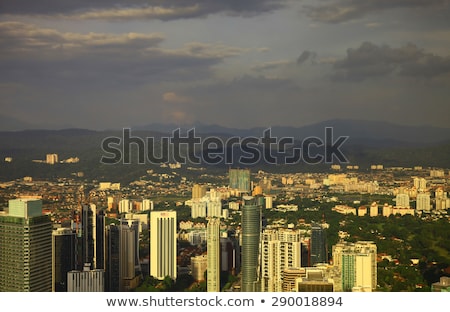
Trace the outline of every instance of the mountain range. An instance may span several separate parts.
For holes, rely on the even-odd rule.
[[[122,129],[116,129],[97,131],[86,129],[69,128],[60,130],[42,129],[7,131],[0,131],[0,180],[9,180],[31,175],[46,177],[58,175],[63,171],[68,175],[81,171],[91,178],[112,180],[117,179],[133,180],[143,174],[149,168],[159,168],[159,164],[148,164],[144,166],[137,164],[126,165],[118,164],[113,165],[101,164],[100,159],[106,154],[101,145],[104,139],[112,136],[122,138]],[[350,164],[358,165],[362,168],[370,168],[370,164],[383,164],[387,166],[401,166],[410,167],[414,166],[450,168],[450,129],[424,126],[420,127],[398,125],[381,122],[353,120],[330,120],[307,126],[296,127],[271,126],[271,135],[276,138],[291,137],[295,139],[296,146],[300,146],[302,139],[312,137],[324,138],[326,127],[333,127],[333,143],[341,136],[349,137],[342,145],[342,151],[348,159]],[[181,136],[186,136],[186,131],[195,128],[195,133],[204,138],[210,136],[228,138],[233,136],[261,138],[266,128],[235,129],[214,125],[196,124],[183,126],[163,124],[151,124],[144,126],[131,127],[131,135],[143,138],[153,137],[157,139],[163,137],[169,137],[174,129],[181,129]],[[293,165],[275,166],[259,161],[253,167],[265,170],[300,171],[329,170],[330,164],[322,164],[313,166],[300,163]],[[81,160],[76,164],[53,166],[32,162],[37,159],[44,160],[48,153],[57,153],[60,160],[72,157],[77,157]],[[210,168],[226,168],[230,166],[222,163],[217,165],[200,164]],[[5,157],[12,157],[13,161],[9,163],[4,161]]]

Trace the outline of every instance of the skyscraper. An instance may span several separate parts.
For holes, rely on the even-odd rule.
[[[0,214],[0,292],[11,292],[15,291],[24,292],[48,292],[52,291],[52,224],[49,216],[42,214],[42,199],[18,198],[9,201],[9,214]]]
[[[60,228],[53,231],[52,236],[52,291],[57,292],[67,292],[67,273],[76,269],[76,264],[75,253],[76,243],[75,232],[68,228]]]
[[[99,210],[96,215],[95,234],[94,248],[95,260],[95,269],[106,269],[106,234],[105,215],[103,210]]]
[[[341,273],[342,291],[352,291],[356,289],[360,291],[373,291],[376,289],[377,281],[377,265],[376,260],[377,248],[376,244],[370,241],[359,241],[355,243],[341,242],[333,246],[333,265],[336,266],[340,269]]]
[[[283,272],[288,268],[299,268],[301,265],[301,235],[299,230],[289,229],[267,229],[262,232],[261,253],[261,291],[272,292],[281,292],[283,289]]]
[[[138,247],[136,237],[137,226],[131,225],[125,222],[121,222],[119,225],[111,224],[107,227],[106,242],[107,240],[107,251],[106,280],[105,286],[107,291],[113,292],[124,291],[128,291],[135,288],[138,284],[140,276],[140,269],[138,260],[135,258],[139,256],[136,250]]]
[[[78,270],[83,270],[86,263],[90,263],[91,269],[95,267],[96,263],[95,254],[96,219],[96,206],[93,204],[83,204],[81,214],[81,226],[82,230],[81,235],[81,260],[79,264]]]
[[[326,237],[326,230],[319,224],[313,224],[311,228],[310,251],[310,266],[313,266],[318,263],[324,263],[328,262],[327,242]]]
[[[229,187],[243,193],[247,193],[251,192],[250,171],[249,169],[231,169],[230,167],[229,172]]]
[[[207,292],[220,292],[220,228],[220,218],[208,218],[207,229]]]
[[[177,252],[176,236],[177,230],[177,224],[176,211],[150,211],[150,275],[158,279],[163,279],[168,276],[175,280],[177,276],[177,264],[176,260]]]
[[[258,206],[254,197],[250,196],[243,196],[244,203],[242,210],[242,220],[241,224],[242,228],[242,258],[241,269],[242,273],[241,286],[241,291],[246,292],[252,292],[259,291],[260,287],[260,245],[261,223],[261,206]]]

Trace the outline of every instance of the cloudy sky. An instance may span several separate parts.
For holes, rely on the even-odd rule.
[[[146,0],[0,0],[0,116],[4,119],[47,127],[80,127],[94,129],[119,128],[159,122],[183,125],[197,122],[240,128],[281,125],[300,126],[335,118],[381,120],[402,124],[449,127],[450,87],[450,0]]]

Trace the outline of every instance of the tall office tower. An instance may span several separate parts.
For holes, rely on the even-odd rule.
[[[299,230],[289,229],[268,229],[263,231],[261,241],[261,291],[266,292],[281,292],[283,287],[283,272],[286,268],[301,267],[301,235]]]
[[[242,272],[241,285],[241,292],[254,292],[260,290],[260,250],[261,220],[261,206],[256,205],[256,198],[249,196],[243,196],[244,204],[242,208],[242,220],[241,224],[242,230],[242,257],[241,268]]]
[[[93,204],[83,204],[81,212],[81,240],[79,241],[81,250],[81,260],[78,264],[78,270],[84,270],[84,263],[90,263],[91,269],[96,267],[95,251],[96,223],[96,206]]]
[[[132,250],[133,250],[135,254],[134,257],[134,276],[138,276],[142,273],[141,264],[140,266],[139,243],[139,233],[140,221],[136,219],[122,219],[121,221],[122,225],[126,226],[131,229],[134,237],[134,241]],[[131,243],[127,245],[131,248]]]
[[[220,228],[220,218],[208,218],[207,229],[207,292],[220,292]]]
[[[232,240],[228,237],[220,237],[220,268],[221,272],[230,273],[230,274],[234,274],[235,270],[235,254]]]
[[[152,211],[150,214],[150,275],[158,279],[163,279],[168,276],[175,280],[177,276],[177,264],[176,260],[177,254],[177,246],[176,242],[177,224],[176,211]]]
[[[431,209],[431,199],[430,194],[426,193],[420,193],[417,195],[416,202],[416,210],[429,212]]]
[[[68,228],[60,228],[53,231],[52,236],[52,292],[67,292],[67,273],[76,269],[76,264],[75,253],[76,243],[75,232]]]
[[[107,233],[106,237],[107,241],[107,251],[106,280],[106,290],[112,292],[117,292],[128,291],[138,286],[139,279],[140,277],[137,271],[136,248],[139,248],[136,244],[136,227],[127,225],[127,223],[123,223],[118,225],[112,224],[107,227]]]
[[[106,262],[106,273],[105,290],[109,292],[120,292],[120,235],[120,227],[114,224],[106,226],[106,253],[107,257]]]
[[[409,196],[408,194],[401,193],[396,195],[396,207],[408,208],[410,207]]]
[[[251,192],[250,171],[249,169],[231,169],[230,167],[229,172],[229,187],[243,193],[249,193]]]
[[[42,200],[30,198],[9,199],[9,214],[0,214],[0,292],[52,292],[52,224],[49,216],[42,214]]]
[[[90,264],[86,263],[82,271],[75,270],[68,272],[67,277],[68,282],[67,289],[68,292],[104,292],[105,290],[104,284],[105,278],[105,272],[103,269],[99,269],[91,270],[89,265]]]
[[[96,216],[95,231],[94,251],[95,259],[95,264],[94,269],[106,269],[106,232],[105,215],[103,210],[98,211]]]
[[[311,228],[310,251],[309,250],[310,256],[310,266],[313,266],[318,263],[328,263],[328,252],[326,234],[326,230],[319,224],[313,224]]]
[[[198,184],[194,184],[192,188],[192,198],[193,200],[200,199],[204,196],[206,195],[206,187],[203,185]]]
[[[376,289],[377,281],[377,266],[376,259],[377,249],[376,244],[370,241],[359,241],[355,243],[341,242],[333,246],[333,265],[338,267],[341,272],[342,291],[354,291],[357,289],[360,291],[373,291]]]
[[[239,240],[236,236],[234,231],[229,231],[226,235],[226,237],[222,236],[220,239],[221,253],[220,252],[221,262],[221,271],[225,273],[229,273],[233,275],[237,275],[240,271],[241,267],[241,261],[240,263],[241,255],[241,246],[240,248]]]

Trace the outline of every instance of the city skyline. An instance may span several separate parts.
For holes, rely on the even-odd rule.
[[[53,0],[37,5],[32,1],[2,1],[0,24],[2,51],[0,57],[2,110],[0,118],[10,128],[63,128],[72,127],[94,129],[118,128],[159,122],[181,124],[204,123],[232,127],[302,126],[331,119],[377,120],[406,125],[448,127],[448,118],[444,112],[449,99],[450,71],[450,42],[449,3],[444,0],[420,1],[363,1],[345,0],[316,2],[312,1],[270,0],[237,2],[207,1],[80,1],[67,3]]]

